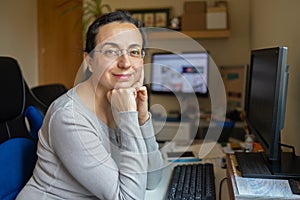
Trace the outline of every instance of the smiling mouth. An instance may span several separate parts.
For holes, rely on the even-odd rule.
[[[132,74],[114,74],[112,75],[118,79],[123,80],[124,80],[128,79],[132,77]]]

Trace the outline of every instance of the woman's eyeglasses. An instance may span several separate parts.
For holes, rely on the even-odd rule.
[[[144,58],[145,54],[145,51],[142,49],[135,47],[134,47],[127,49],[120,49],[116,47],[103,47],[103,48],[99,50],[95,50],[95,52],[98,52],[105,56],[105,57],[110,58],[117,58],[121,56],[126,52],[127,55],[133,58]]]

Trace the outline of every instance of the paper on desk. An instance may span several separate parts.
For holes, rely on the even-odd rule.
[[[255,196],[259,195],[260,196],[264,196],[265,198],[270,197],[279,197],[283,198],[290,197],[299,197],[298,195],[294,195],[291,190],[289,184],[287,180],[271,179],[248,178],[238,176],[235,175],[238,191],[240,195]]]

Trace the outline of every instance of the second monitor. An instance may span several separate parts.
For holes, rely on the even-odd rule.
[[[207,52],[192,52],[188,53],[183,53],[179,54],[169,53],[156,53],[152,55],[151,91],[153,93],[171,94],[174,93],[178,94],[179,93],[189,94],[193,93],[199,96],[207,96],[208,92],[208,86],[207,88],[208,78],[209,56]]]

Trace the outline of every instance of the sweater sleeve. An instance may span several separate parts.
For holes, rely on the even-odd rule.
[[[148,154],[148,164],[147,185],[147,189],[151,190],[156,188],[160,181],[162,176],[162,162],[163,164],[162,158],[161,151],[160,153],[159,147],[156,141],[155,134],[152,122],[152,118],[151,113],[149,113],[150,117],[150,118],[142,127],[141,125],[141,129],[144,139],[145,137],[145,142]]]
[[[110,154],[105,147],[109,142],[109,138],[100,137],[105,135],[97,121],[93,120],[74,110],[61,109],[52,115],[49,127],[49,132],[50,144],[59,158],[63,166],[67,169],[71,176],[75,178],[79,183],[100,199],[144,199],[146,189],[148,160],[147,153],[147,146],[143,139],[140,127],[139,128],[137,113],[133,112],[127,113],[119,113],[120,122],[119,126],[122,132],[120,138],[122,143],[120,151],[120,158],[117,163],[112,158]]]

